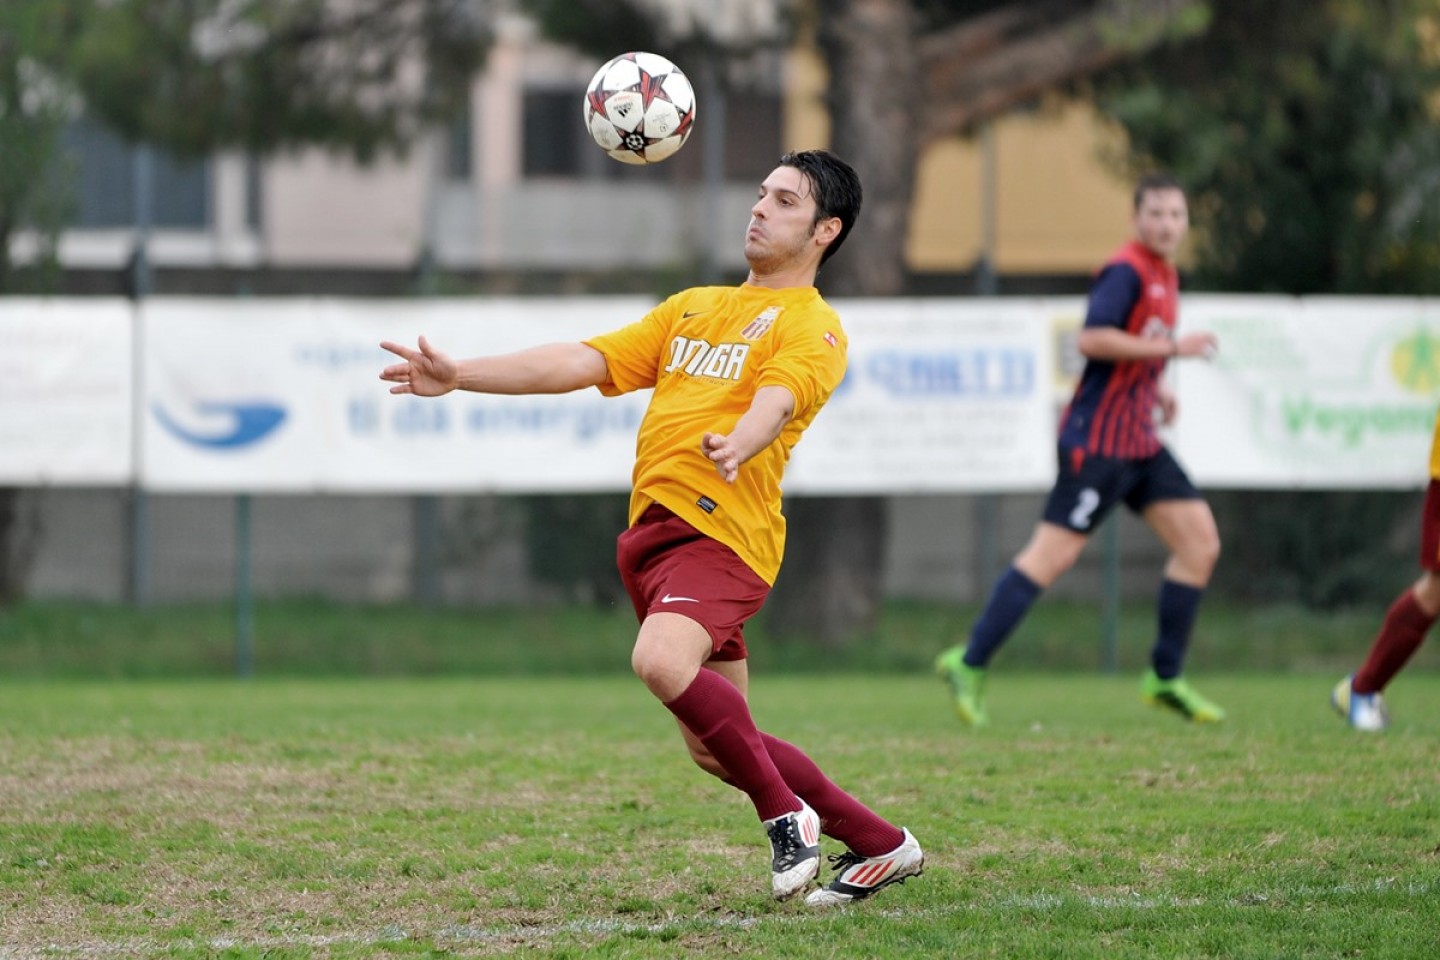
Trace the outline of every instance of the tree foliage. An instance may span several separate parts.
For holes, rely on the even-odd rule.
[[[0,292],[30,288],[56,267],[55,247],[68,209],[65,179],[55,174],[54,160],[61,131],[74,107],[75,92],[67,77],[71,45],[81,29],[84,4],[67,0],[44,3],[26,1],[0,5]],[[14,273],[9,249],[14,235],[23,225],[35,231],[42,251],[28,275]]]
[[[1166,167],[1187,184],[1196,228],[1195,286],[1240,291],[1307,293],[1434,293],[1440,290],[1440,14],[1432,0],[1281,0],[1260,4],[1237,0],[1212,0],[1213,24],[1201,40],[1166,46],[1110,74],[1097,86],[1099,103],[1128,133],[1130,153],[1119,159],[1121,168]]]
[[[318,145],[348,151],[364,161],[385,148],[402,148],[434,122],[454,115],[489,42],[485,6],[474,0],[113,0],[97,4],[76,52],[77,79],[92,110],[128,138],[155,141],[176,152],[202,155],[227,145],[263,154],[283,146]]]
[[[10,244],[16,231],[27,226],[52,242],[67,216],[65,165],[60,162],[59,134],[82,111],[133,142],[147,141],[178,155],[202,156],[226,147],[264,154],[288,147],[317,144],[367,160],[386,149],[401,149],[460,107],[488,44],[488,0],[6,0],[0,12],[0,293],[15,291]]]
[[[925,113],[918,128],[922,146],[943,137],[974,132],[976,126],[1030,100],[1126,62],[1162,44],[1203,35],[1211,16],[1209,0],[960,0],[886,0],[864,4],[871,7],[913,6],[915,52],[923,82]]]

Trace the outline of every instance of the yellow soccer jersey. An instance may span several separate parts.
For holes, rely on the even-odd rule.
[[[1430,477],[1436,480],[1440,480],[1440,413],[1437,413],[1437,419],[1435,425],[1430,456]]]
[[[836,314],[813,287],[772,289],[747,284],[736,287],[696,287],[671,297],[633,325],[584,341],[606,356],[609,378],[600,391],[610,396],[651,387],[655,390],[639,429],[629,519],[632,525],[652,502],[658,502],[708,536],[727,545],[768,584],[775,582],[784,548],[785,521],[781,511],[781,477],[792,448],[841,381],[845,372],[847,341]],[[794,414],[775,442],[741,466],[736,482],[727,485],[700,447],[703,433],[729,433],[749,407],[758,389],[767,386],[785,386],[794,397]]]

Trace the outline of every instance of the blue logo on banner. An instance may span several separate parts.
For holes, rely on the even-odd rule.
[[[197,446],[218,449],[233,449],[256,443],[275,430],[286,418],[286,410],[278,405],[263,403],[236,403],[203,402],[195,404],[195,411],[205,417],[219,419],[217,430],[201,434],[183,426],[157,404],[152,408],[154,415],[163,427],[179,439]]]

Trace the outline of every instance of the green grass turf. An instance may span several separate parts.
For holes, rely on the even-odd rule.
[[[442,676],[459,674],[564,675],[626,674],[637,622],[629,608],[560,607],[551,609],[421,610],[408,606],[356,607],[318,602],[269,602],[256,605],[250,631],[254,672],[262,676]],[[234,675],[237,661],[236,612],[224,604],[136,608],[112,605],[32,602],[0,611],[0,677],[73,677],[154,678]],[[1316,611],[1281,606],[1256,608],[1206,602],[1192,640],[1188,663],[1197,676],[1211,671],[1350,671],[1360,662],[1384,613],[1383,609]],[[761,672],[850,672],[914,674],[927,671],[939,650],[964,636],[978,611],[973,606],[894,601],[885,606],[874,629],[841,649],[825,649],[768,635],[763,617],[746,628],[754,665]],[[996,660],[997,668],[1096,670],[1107,663],[1105,620],[1098,605],[1046,600],[1037,605]],[[1120,670],[1139,671],[1145,665],[1156,625],[1152,603],[1126,604],[1118,616],[1113,655]],[[1439,642],[1420,649],[1413,666],[1420,670],[1440,669]]]
[[[996,671],[990,682],[993,727],[978,734],[958,728],[939,682],[927,675],[756,675],[751,696],[761,726],[806,748],[836,780],[918,835],[929,856],[925,875],[845,910],[821,915],[767,898],[767,846],[746,800],[689,765],[669,716],[633,678],[0,681],[0,957],[244,958],[545,956],[578,957],[1432,958],[1440,954],[1440,813],[1434,757],[1440,736],[1440,679],[1425,670],[1402,675],[1390,692],[1396,726],[1381,737],[1352,734],[1326,706],[1332,676],[1206,674],[1195,683],[1231,711],[1223,726],[1195,727],[1138,702],[1136,676]]]

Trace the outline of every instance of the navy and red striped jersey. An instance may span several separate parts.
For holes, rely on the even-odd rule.
[[[1158,389],[1167,359],[1112,361],[1087,359],[1079,384],[1061,419],[1060,443],[1065,448],[1108,457],[1140,460],[1160,452],[1161,444],[1154,419]],[[1131,241],[1114,254],[1098,273],[1090,292],[1085,327],[1114,327],[1140,337],[1173,339],[1178,311],[1178,274],[1173,264],[1137,241]]]

